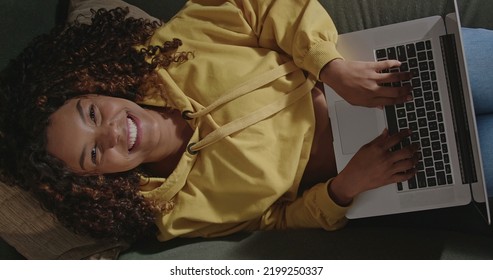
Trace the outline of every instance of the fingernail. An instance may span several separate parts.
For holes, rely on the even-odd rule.
[[[412,101],[413,100],[413,96],[412,95],[408,95],[406,98],[406,101]]]

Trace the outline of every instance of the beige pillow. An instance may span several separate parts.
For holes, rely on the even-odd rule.
[[[104,8],[108,10],[117,7],[129,7],[129,12],[128,17],[139,18],[144,18],[148,19],[152,21],[157,21],[158,19],[151,16],[147,13],[137,7],[120,0],[71,0],[69,6],[68,11],[67,22],[72,22],[77,19],[81,23],[85,23],[89,24],[92,13],[91,14],[91,9],[97,10],[101,8]]]
[[[118,249],[117,253],[127,246],[124,244],[118,244],[96,240],[91,238],[77,235],[64,228],[51,214],[43,210],[31,194],[26,192],[15,186],[8,186],[0,181],[0,234],[3,240],[15,248],[21,254],[28,259],[79,259],[88,258],[94,254],[101,253],[110,249]],[[115,258],[118,254],[111,256],[106,256],[106,258]]]
[[[28,259],[55,259],[116,258],[120,251],[128,247],[127,244],[107,242],[77,235],[64,228],[51,214],[43,210],[40,205],[31,194],[13,186],[8,186],[0,181],[0,237]],[[97,10],[101,8],[111,9],[115,7],[129,7],[129,16],[137,18],[147,18],[151,20],[157,20],[140,9],[121,0],[71,0],[68,15],[67,22],[71,22],[76,19],[80,22],[90,23],[91,9]]]

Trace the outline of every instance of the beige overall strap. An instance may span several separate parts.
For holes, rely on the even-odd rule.
[[[188,148],[190,152],[196,152],[232,134],[252,125],[269,117],[289,106],[297,101],[304,96],[309,93],[314,86],[315,82],[307,79],[303,84],[291,92],[285,95],[274,102],[259,109],[245,116],[235,120],[215,130],[207,135],[201,140],[195,144],[191,144]]]
[[[198,118],[205,115],[214,110],[218,107],[229,102],[238,98],[275,80],[299,69],[292,60],[288,62],[283,64],[249,80],[241,84],[237,87],[228,93],[223,95],[212,103],[206,107],[196,112],[188,112],[186,117],[192,118]]]

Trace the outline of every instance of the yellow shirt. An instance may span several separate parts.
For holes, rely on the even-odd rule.
[[[267,0],[233,1],[189,1],[178,14],[156,31],[148,44],[159,45],[174,38],[182,39],[183,44],[180,50],[193,52],[194,57],[184,63],[157,70],[166,85],[168,101],[149,95],[142,104],[174,107],[182,111],[190,111],[194,118],[188,122],[195,131],[191,141],[192,149],[184,154],[176,169],[168,178],[151,178],[141,191],[145,197],[161,205],[173,198],[175,205],[172,211],[156,216],[156,222],[160,231],[158,238],[163,241],[179,236],[192,237],[201,236],[208,237],[224,235],[243,230],[319,227],[331,230],[344,226],[346,209],[335,204],[328,195],[326,184],[317,184],[297,198],[298,187],[309,157],[314,131],[315,118],[310,91],[325,64],[341,55],[335,49],[337,33],[331,18],[317,1],[301,0]]]

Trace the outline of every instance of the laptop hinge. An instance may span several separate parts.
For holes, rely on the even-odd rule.
[[[474,161],[472,146],[466,108],[459,64],[459,60],[457,54],[457,48],[454,34],[448,34],[440,37],[441,46],[442,50],[448,89],[449,97],[451,101],[451,107],[457,144],[459,160],[461,166],[462,182],[464,184],[468,184],[477,182],[477,178],[476,167]]]

